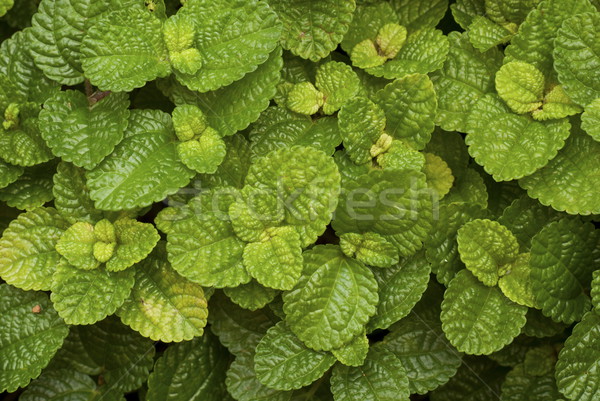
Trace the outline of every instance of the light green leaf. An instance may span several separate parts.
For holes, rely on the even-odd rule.
[[[596,99],[586,106],[585,110],[581,117],[581,128],[588,134],[598,142],[600,142],[600,98]]]
[[[272,302],[279,293],[279,291],[261,285],[256,280],[252,280],[248,283],[242,284],[236,287],[227,287],[223,289],[224,293],[235,303],[245,309],[254,311],[263,307]]]
[[[583,108],[576,104],[571,99],[566,93],[562,85],[556,85],[550,89],[544,98],[544,102],[542,108],[532,112],[532,116],[535,120],[542,121],[553,119],[558,119],[581,113]]]
[[[234,0],[196,0],[190,2],[178,12],[177,16],[189,17],[194,23],[195,33],[192,47],[200,52],[202,60],[202,66],[196,73],[188,74],[178,71],[174,71],[178,80],[192,90],[202,92],[212,91],[228,85],[242,78],[246,74],[256,70],[257,66],[264,63],[275,48],[281,33],[282,28],[276,14],[266,3],[255,0],[246,1]]]
[[[532,287],[531,272],[532,270],[529,264],[530,255],[527,253],[519,255],[515,261],[506,265],[504,269],[506,272],[498,281],[499,287],[506,296],[515,303],[533,308],[537,307]]]
[[[395,247],[382,236],[375,233],[368,232],[363,234],[352,233],[342,234],[340,237],[340,247],[346,256],[355,258],[359,261],[371,266],[380,267],[389,267],[398,262],[399,258],[398,252]]]
[[[254,353],[243,353],[235,357],[237,358],[230,366],[227,372],[226,384],[229,392],[237,401],[289,401],[292,395],[292,391],[284,391],[272,389],[262,384],[258,379],[254,370]]]
[[[54,208],[39,208],[32,211],[24,213],[10,223],[9,227],[4,231],[0,243],[0,277],[9,284],[25,290],[50,290],[51,286],[52,276],[60,259],[60,255],[55,250],[55,246],[60,237],[69,225]]]
[[[226,146],[220,135],[215,131],[211,129],[207,129],[198,139],[191,140],[177,144],[177,150],[181,161],[189,168],[199,173],[206,173],[210,174],[214,173],[222,162],[226,154]]]
[[[600,361],[599,349],[600,329],[600,316],[594,312],[588,312],[583,318],[583,320],[574,327],[572,335],[567,340],[564,347],[560,352],[556,368],[556,377],[559,390],[570,400],[590,401],[597,399],[600,394],[598,383],[600,379],[598,372]]]
[[[548,163],[564,145],[566,139],[570,133],[570,124],[567,119],[557,120],[542,123],[523,116],[506,111],[505,106],[499,104],[500,100],[494,95],[489,95],[480,99],[476,106],[472,109],[467,128],[468,135],[465,142],[469,145],[469,152],[479,164],[483,166],[486,172],[492,175],[496,181],[507,181],[524,177],[533,173]]]
[[[410,396],[409,385],[406,371],[400,359],[379,343],[370,349],[364,364],[359,367],[350,367],[338,364],[334,367],[331,379],[331,389],[336,401],[408,401]]]
[[[55,155],[80,167],[91,169],[101,162],[103,158],[112,152],[114,148],[121,140],[128,123],[129,111],[129,101],[127,95],[120,93],[112,94],[93,104],[81,92],[71,90],[63,92],[59,92],[45,102],[44,107],[39,116],[41,133]]]
[[[313,350],[306,347],[292,332],[283,321],[269,329],[257,347],[254,360],[256,376],[262,384],[271,388],[285,391],[300,388],[310,384],[323,375],[335,363],[335,358],[327,353]]]
[[[457,177],[465,174],[468,169],[469,159],[468,150],[463,138],[458,132],[449,132],[438,129],[433,133],[431,141],[426,146],[425,151],[437,155],[445,161],[451,169],[453,174]]]
[[[20,387],[26,387],[31,379],[37,377],[61,346],[69,331],[68,327],[57,314],[49,300],[47,295],[37,292],[25,292],[5,284],[0,284],[0,326],[4,328],[4,332],[0,340],[0,391],[14,392]]]
[[[423,171],[427,178],[428,187],[434,190],[441,200],[451,189],[455,180],[452,170],[449,168],[447,163],[441,158],[431,153],[425,153],[425,163]]]
[[[546,166],[530,176],[524,178],[519,181],[519,185],[526,189],[529,196],[540,201],[543,205],[550,206],[556,210],[563,211],[572,214],[600,214],[600,171],[600,160],[594,156],[600,152],[600,144],[575,128],[563,148],[554,159],[549,162]],[[555,188],[560,188],[559,192]]]
[[[596,12],[589,12],[573,16],[564,21],[556,36],[554,43],[554,67],[558,74],[559,81],[563,84],[565,91],[574,101],[583,106],[587,105],[600,96],[600,73],[595,65],[600,62],[600,44],[600,14]]]
[[[72,266],[85,270],[92,270],[97,268],[102,263],[94,257],[94,244],[98,241],[94,233],[94,225],[84,222],[77,222],[67,229],[62,235],[56,245],[56,251],[68,261]]]
[[[141,261],[148,256],[159,240],[160,236],[152,224],[142,223],[132,219],[124,217],[115,221],[114,228],[116,235],[117,244],[114,255],[106,262],[106,270],[115,272],[123,270]]]
[[[481,16],[476,16],[469,27],[469,38],[474,47],[483,52],[487,51],[499,45],[509,42],[513,35],[513,33],[504,27],[493,22],[489,19]]]
[[[226,350],[219,344],[215,337],[207,333],[199,338],[171,346],[156,363],[153,371],[148,380],[148,399],[159,401],[186,401],[195,399],[209,401],[220,401],[224,399],[226,392],[224,378],[228,363]]]
[[[393,81],[375,95],[374,101],[384,110],[387,120],[386,133],[397,139],[402,139],[418,150],[423,149],[431,137],[434,127],[434,120],[437,108],[437,102],[434,87],[428,76],[420,74],[412,74]]]
[[[57,171],[53,178],[53,185],[52,189],[54,197],[54,204],[57,210],[72,224],[79,221],[94,223],[102,219],[102,212],[94,208],[93,202],[89,196],[89,190],[87,186],[85,175],[85,170],[77,167],[69,163],[63,162],[58,164]]]
[[[522,22],[530,11],[530,10],[534,8],[540,0],[486,0],[485,3],[486,13],[491,20],[497,23],[505,26],[510,29],[516,29],[518,25]]]
[[[398,24],[398,18],[393,8],[389,2],[377,2],[360,4],[360,1],[354,13],[350,26],[341,43],[341,47],[346,53],[351,54],[354,47],[359,43],[367,39],[375,42],[380,29],[387,24]]]
[[[235,135],[230,137],[224,138],[227,150],[225,159],[214,174],[201,176],[202,185],[209,188],[220,187],[225,187],[242,188],[244,180],[250,166],[253,153],[251,146],[243,135]]]
[[[330,350],[338,361],[347,366],[351,366],[358,367],[363,365],[369,350],[369,340],[365,333],[357,336],[348,343],[337,349]]]
[[[249,134],[250,146],[256,156],[263,156],[274,150],[296,145],[313,147],[320,150],[329,155],[334,153],[336,148],[341,142],[337,119],[330,117],[325,117],[314,120],[307,116],[296,114],[283,107],[273,106],[264,111],[253,126]]]
[[[401,140],[392,140],[388,150],[383,153],[378,155],[376,159],[378,165],[384,170],[409,170],[422,171],[425,167],[426,158],[424,154],[412,148]],[[385,133],[378,142],[381,142],[382,139],[387,139],[391,138]],[[375,144],[373,149],[377,149],[379,145]]]
[[[544,314],[554,320],[569,324],[580,319],[591,306],[591,302],[586,290],[591,283],[593,271],[599,266],[600,260],[599,236],[590,223],[583,224],[575,218],[566,218],[551,223],[542,229],[532,240],[530,261],[532,288],[535,299]]]
[[[453,203],[460,204],[469,204],[473,206],[479,205],[482,208],[487,208],[489,195],[488,194],[488,190],[481,174],[473,168],[469,167],[461,174],[456,177],[454,184],[447,196],[443,199],[443,203],[449,205]]]
[[[304,254],[304,271],[296,287],[283,295],[286,320],[292,331],[308,346],[317,350],[330,350],[340,347],[362,332],[368,320],[375,312],[378,299],[377,284],[372,272],[361,263],[345,256],[336,245],[315,246]],[[315,299],[320,299],[316,304]]]
[[[42,206],[53,199],[53,195],[52,186],[53,182],[52,177],[55,171],[56,164],[52,161],[31,167],[25,169],[23,174],[19,179],[0,191],[0,200],[4,201],[8,206],[17,208],[23,210],[30,210]]]
[[[358,77],[354,72],[350,66],[340,62],[331,61],[320,65],[317,71],[315,85],[324,96],[323,112],[328,115],[332,114],[337,111],[348,101],[358,94],[360,83]]]
[[[113,11],[96,18],[87,31],[81,45],[81,63],[85,75],[91,82],[102,90],[109,90],[117,92],[127,92],[142,86],[148,81],[167,76],[172,71],[168,59],[168,52],[162,37],[161,27],[162,22],[151,13],[143,8],[131,6],[125,9]]]
[[[472,47],[467,33],[451,32],[448,36],[450,46],[447,60],[442,69],[433,73],[432,78],[438,98],[439,106],[435,121],[444,129],[449,131],[456,130],[464,132],[470,112],[479,98],[494,89],[494,76],[502,63],[502,54],[497,48],[482,53]]]
[[[12,165],[0,159],[0,189],[6,187],[17,180],[21,176],[23,175],[24,171],[22,167]]]
[[[384,270],[375,270],[374,272],[379,288],[379,300],[376,313],[371,319],[367,327],[369,332],[379,329],[386,329],[396,322],[408,315],[425,291],[430,278],[431,267],[421,252],[412,257],[406,259],[395,266]]]
[[[476,16],[484,16],[486,12],[485,5],[485,0],[457,0],[454,4],[450,5],[451,12],[455,20],[464,30],[468,29],[470,24],[472,23]]]
[[[495,79],[496,85],[496,89],[499,95],[514,112],[521,114],[532,112],[541,107],[543,103],[545,84],[545,78],[542,72],[537,69],[534,65],[519,61],[515,61],[504,64],[497,73]]]
[[[386,118],[382,109],[370,100],[364,97],[356,97],[345,104],[341,109],[338,115],[338,123],[344,146],[349,158],[356,164],[361,164],[369,162],[374,157],[371,153],[371,149],[383,134],[386,124]]]
[[[417,2],[409,0],[392,0],[391,2],[400,20],[400,24],[405,26],[411,30],[427,27],[435,27],[445,14],[448,7],[448,0],[434,0],[426,2]]]
[[[485,219],[478,219],[469,222],[459,229],[457,235],[458,248],[461,259],[469,270],[483,283],[488,286],[493,286],[497,284],[499,278],[505,274],[508,267],[506,265],[515,261],[517,257],[519,249],[519,245],[516,238],[508,229],[497,222]]]
[[[134,283],[134,272],[130,271],[115,273],[109,272],[102,268],[86,271],[77,268],[63,262],[58,265],[52,280],[52,290],[51,299],[57,311],[67,324],[83,325],[97,322],[114,313],[129,295]]]
[[[344,190],[346,188],[359,177],[363,175],[368,173],[371,169],[372,163],[367,163],[360,165],[358,165],[351,161],[346,151],[344,150],[339,150],[334,153],[334,161],[335,161],[341,176],[341,186]]]
[[[283,47],[296,55],[316,62],[325,57],[336,48],[348,30],[356,7],[354,0],[325,0],[317,2],[302,0],[269,0],[268,3],[278,15],[284,25],[281,41]]]
[[[322,234],[329,223],[336,206],[340,191],[340,176],[336,165],[332,158],[311,147],[295,146],[271,152],[264,157],[257,159],[250,168],[245,182],[246,186],[254,187],[277,196],[279,206],[283,206],[285,215],[283,224],[292,226],[298,231],[303,248],[310,245]]]
[[[133,110],[130,115],[129,124],[122,142],[116,147],[115,151],[93,170],[87,174],[90,196],[95,202],[97,208],[105,210],[120,210],[146,206],[163,199],[188,183],[193,173],[182,164],[177,153],[174,133],[170,116],[165,113],[155,110]]]
[[[504,296],[497,287],[487,287],[480,282],[467,270],[461,270],[449,284],[444,297],[441,316],[443,330],[449,340],[459,351],[475,355],[487,355],[499,350],[511,342],[520,332],[526,321],[525,315],[528,308],[514,303]]]
[[[285,226],[265,230],[264,237],[258,242],[253,242],[245,246],[243,256],[244,265],[250,275],[256,279],[259,283],[267,287],[282,290],[291,290],[296,284],[302,273],[302,250],[300,236],[294,228],[289,226]]]
[[[241,79],[229,85],[218,90],[205,93],[193,92],[177,83],[174,84],[172,97],[176,105],[188,103],[197,105],[206,115],[209,126],[215,129],[223,136],[228,136],[247,128],[249,124],[256,121],[264,110],[268,108],[270,101],[276,94],[276,86],[280,79],[280,73],[282,66],[281,49],[277,48],[270,54],[268,59],[254,71],[247,74]]]
[[[517,365],[508,374],[505,381],[502,386],[502,400],[511,401],[553,401],[562,399],[561,395],[558,391],[555,380],[552,374],[536,375],[529,374],[525,369],[523,365]]]
[[[324,104],[325,95],[321,92],[310,82],[301,82],[291,86],[287,94],[286,106],[293,112],[309,116],[317,113]]]
[[[14,4],[14,0],[3,0],[1,4],[0,5],[0,16],[4,16],[13,6]]]

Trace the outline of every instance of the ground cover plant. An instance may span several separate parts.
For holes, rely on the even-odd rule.
[[[0,0],[0,236],[0,398],[25,400],[272,401],[390,401],[415,400],[592,401],[600,399],[600,239],[596,226],[600,210],[600,5],[597,0],[155,0]]]

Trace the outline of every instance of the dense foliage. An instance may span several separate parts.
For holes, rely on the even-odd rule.
[[[3,114],[0,141],[0,390],[25,401],[141,399],[151,401],[301,401],[399,401],[411,399],[490,401],[600,400],[600,236],[595,228],[600,205],[600,2],[592,0],[180,0],[0,0],[0,110]]]

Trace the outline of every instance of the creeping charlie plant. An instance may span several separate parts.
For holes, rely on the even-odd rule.
[[[600,0],[0,0],[0,396],[27,401],[68,400],[227,401],[463,401],[596,401],[600,399],[600,236],[596,229],[600,208]]]

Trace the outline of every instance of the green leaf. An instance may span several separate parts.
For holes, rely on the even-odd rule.
[[[457,237],[458,247],[461,259],[469,270],[483,283],[488,286],[493,286],[498,283],[498,279],[506,273],[506,265],[515,261],[518,255],[519,247],[517,240],[514,236],[508,229],[497,222],[485,219],[478,219],[469,222],[459,229]]]
[[[424,154],[414,149],[409,145],[400,140],[392,140],[388,150],[378,155],[376,159],[377,163],[384,171],[399,170],[411,170],[422,171],[425,167],[426,158]],[[385,133],[374,146],[372,149],[377,151],[385,148],[387,142],[391,137]],[[384,147],[379,146],[383,142]]]
[[[340,176],[336,165],[332,158],[311,147],[295,146],[274,151],[255,161],[249,169],[245,184],[277,196],[278,206],[283,206],[285,215],[282,224],[293,226],[300,235],[302,247],[310,246],[322,234],[329,223],[336,206],[340,191]]]
[[[452,170],[449,168],[447,163],[441,158],[431,153],[425,153],[425,164],[423,170],[427,178],[428,187],[432,189],[436,192],[441,200],[451,189],[455,180]]]
[[[593,271],[597,268],[600,262],[600,250],[598,246],[600,238],[591,223],[582,223],[575,218],[570,219],[566,218],[551,223],[541,230],[532,240],[530,261],[532,286],[533,294],[543,313],[554,320],[569,324],[581,319],[585,312],[591,308],[591,302],[586,290],[591,283]]]
[[[57,210],[72,224],[79,221],[91,223],[94,223],[102,219],[102,212],[94,208],[93,202],[89,196],[89,190],[87,186],[85,175],[85,170],[77,167],[69,163],[62,162],[58,164],[57,171],[53,178],[53,185],[52,189],[54,197],[54,204]]]
[[[423,253],[418,253],[414,256],[406,259],[397,265],[387,269],[374,271],[375,277],[379,286],[379,300],[376,313],[371,319],[367,327],[369,332],[379,329],[386,329],[396,322],[408,315],[425,291],[429,282],[431,269],[429,264],[425,258]]]
[[[258,379],[254,370],[254,353],[243,353],[235,357],[237,358],[230,366],[227,372],[226,385],[229,392],[237,401],[289,401],[292,395],[292,391],[284,391],[272,389],[263,385]]]
[[[291,86],[287,94],[287,100],[284,102],[291,111],[304,115],[309,116],[317,113],[324,104],[325,95],[321,92],[310,82],[301,82]]]
[[[600,270],[596,270],[593,274],[593,278],[591,286],[591,293],[590,293],[592,300],[593,307],[597,309],[600,309]]]
[[[507,376],[505,381],[502,386],[502,399],[508,401],[527,401],[531,400],[542,401],[553,401],[562,399],[561,395],[558,391],[555,380],[552,374],[538,375],[532,375],[527,372],[523,365],[517,365]]]
[[[434,120],[437,108],[437,102],[434,87],[428,76],[420,74],[412,74],[393,81],[375,95],[374,101],[384,110],[387,120],[386,132],[394,138],[403,140],[418,150],[423,149],[431,137],[434,127]]]
[[[438,111],[436,117],[436,123],[446,130],[452,130],[465,131],[469,114],[479,98],[494,89],[494,75],[501,65],[502,61],[502,53],[495,48],[483,53],[475,49],[471,44],[467,33],[451,32],[448,36],[450,46],[448,56],[442,69],[433,73],[432,78],[438,98]]]
[[[341,43],[341,47],[346,53],[351,54],[354,47],[358,44],[366,39],[370,39],[371,41],[375,41],[381,28],[387,24],[398,24],[398,18],[393,8],[389,2],[375,2],[371,3],[359,2],[354,13],[350,26]]]
[[[69,225],[54,208],[39,208],[22,214],[10,223],[9,227],[4,231],[0,243],[0,277],[9,284],[25,290],[50,290],[51,286],[52,276],[61,257],[55,250],[55,246],[60,237]]]
[[[499,95],[514,112],[521,114],[532,112],[541,107],[543,103],[545,84],[545,78],[542,72],[537,69],[534,65],[519,61],[515,61],[504,64],[497,73],[495,78],[496,86]]]
[[[41,133],[55,155],[80,167],[92,169],[108,155],[121,140],[128,123],[129,111],[129,101],[127,95],[120,93],[112,94],[94,104],[90,104],[89,99],[80,92],[70,90],[63,92],[59,92],[45,102],[44,107],[39,116]]]
[[[581,117],[581,128],[588,134],[598,142],[600,142],[600,98],[596,99],[586,106],[585,110]]]
[[[457,23],[466,31],[477,15],[484,16],[486,12],[485,0],[458,0],[450,6],[452,13],[452,15]]]
[[[291,290],[296,284],[302,273],[302,250],[300,236],[294,228],[289,226],[268,229],[264,233],[265,237],[258,242],[254,242],[246,245],[244,249],[243,258],[244,264],[249,274],[253,277],[261,284],[267,287],[282,290]]]
[[[3,0],[1,4],[0,5],[0,16],[4,16],[13,6],[14,4],[14,0]]]
[[[233,288],[229,287],[223,289],[224,293],[235,303],[245,309],[248,309],[254,311],[263,307],[272,302],[279,293],[279,291],[261,285],[255,280],[251,280],[249,283],[243,284]]]
[[[424,27],[435,27],[445,14],[448,7],[448,0],[435,0],[422,3],[409,0],[392,0],[391,3],[395,10],[399,18],[401,24],[412,30]]]
[[[526,316],[527,318],[527,322],[523,329],[523,334],[532,337],[536,337],[540,338],[551,337],[564,332],[567,325],[562,323],[556,322],[549,318],[544,316],[540,310],[536,309],[529,309]]]
[[[600,214],[600,205],[598,201],[600,194],[600,160],[594,156],[600,151],[600,144],[575,128],[571,136],[567,139],[564,147],[553,160],[544,167],[532,175],[519,180],[519,185],[526,189],[529,196],[540,201],[543,205],[550,206],[556,210],[563,211],[572,214]],[[560,191],[555,190],[560,187]]]
[[[358,94],[360,85],[358,77],[354,72],[350,66],[340,62],[331,61],[320,65],[317,70],[315,86],[321,91],[324,96],[323,112],[328,115],[332,114],[337,111],[348,101]]]
[[[285,391],[300,388],[310,384],[323,375],[335,363],[335,358],[327,353],[313,350],[306,347],[292,332],[283,321],[269,329],[257,347],[254,360],[256,376],[262,384],[271,388]]]
[[[0,189],[6,187],[17,180],[21,176],[23,175],[24,171],[22,167],[12,165],[0,159]]]
[[[484,167],[485,171],[493,176],[496,181],[507,181],[524,177],[533,173],[545,165],[557,155],[558,150],[562,148],[570,132],[570,124],[567,119],[557,120],[541,123],[524,116],[517,115],[507,111],[505,107],[495,95],[489,95],[480,99],[476,106],[472,109],[467,128],[468,135],[465,142],[469,145],[469,153],[475,158],[476,162]]]
[[[556,36],[554,43],[554,66],[558,74],[559,81],[563,84],[566,93],[577,103],[583,106],[587,105],[600,96],[600,74],[594,65],[600,62],[598,54],[600,50],[598,38],[600,37],[600,14],[596,12],[589,12],[573,16],[564,21]]]
[[[331,350],[332,353],[338,361],[347,366],[353,366],[358,367],[363,365],[369,350],[369,340],[365,333],[357,336],[348,343],[344,345],[340,348]]]
[[[0,339],[0,391],[14,392],[20,387],[26,387],[31,379],[37,377],[61,346],[69,331],[68,327],[57,314],[49,300],[47,295],[37,292],[25,292],[5,284],[0,284],[0,326],[4,328],[2,337]]]
[[[209,126],[217,130],[221,135],[228,136],[245,129],[252,123],[256,121],[264,110],[268,108],[270,101],[276,94],[276,86],[280,79],[280,73],[282,66],[281,49],[277,48],[268,56],[270,57],[254,71],[247,74],[241,79],[230,85],[214,91],[203,93],[191,91],[175,82],[172,97],[176,105],[188,103],[197,105],[206,115]]]
[[[149,255],[156,245],[160,238],[159,234],[151,224],[138,222],[138,221],[126,217],[115,220],[114,227],[116,235],[117,244],[114,255],[106,262],[106,270],[115,272],[123,270],[141,261]]]
[[[94,233],[94,225],[84,222],[78,222],[69,227],[62,235],[56,245],[56,251],[68,261],[72,266],[85,270],[92,270],[97,268],[102,263],[94,256],[94,244],[98,241]]]
[[[163,41],[161,29],[162,22],[151,13],[140,7],[130,7],[120,10],[116,10],[96,18],[89,28],[81,44],[81,63],[85,75],[91,82],[102,90],[108,90],[118,92],[127,92],[142,86],[148,81],[167,76],[171,72],[167,49]]]
[[[242,188],[244,180],[250,166],[253,153],[250,145],[243,135],[235,135],[231,137],[224,138],[227,150],[226,156],[223,162],[214,174],[201,176],[202,184],[210,188],[215,187],[225,187]]]
[[[468,204],[474,206],[479,206],[482,208],[487,208],[489,195],[484,179],[480,173],[473,168],[469,167],[461,174],[456,177],[454,184],[447,196],[443,199],[443,203],[447,205],[454,204]]]
[[[392,243],[388,242],[384,237],[378,234],[368,232],[363,234],[352,233],[342,234],[340,237],[340,246],[345,255],[349,257],[355,258],[359,261],[367,265],[378,267],[389,267],[399,262],[399,257],[398,252]]]
[[[469,27],[469,38],[474,47],[483,52],[487,51],[499,45],[509,42],[513,35],[511,31],[501,25],[495,23],[489,19],[481,16],[476,16]]]
[[[214,173],[222,162],[226,154],[226,146],[220,135],[215,131],[211,129],[207,129],[198,139],[186,141],[178,144],[177,148],[180,159],[188,168],[194,170],[199,173],[206,173],[210,174]]]
[[[329,155],[333,154],[336,148],[341,142],[337,119],[330,117],[324,117],[313,121],[310,117],[294,113],[285,108],[274,106],[264,111],[253,126],[249,134],[250,147],[257,156],[263,156],[274,150],[297,145],[304,146],[311,146]]]
[[[52,290],[51,299],[57,311],[67,324],[83,325],[97,322],[114,313],[129,295],[134,283],[134,272],[130,271],[114,273],[107,271],[103,268],[86,271],[81,270],[66,263],[59,263],[52,279]]]
[[[135,283],[128,298],[124,302],[117,311],[121,321],[144,336],[156,341],[169,342],[188,341],[195,337],[202,336],[206,325],[208,312],[206,299],[202,287],[186,280],[174,271],[167,262],[166,253],[161,243],[156,251],[143,261],[135,266]]]
[[[146,206],[163,199],[188,183],[193,173],[182,164],[177,153],[175,138],[170,116],[165,113],[155,110],[133,110],[130,115],[129,124],[122,142],[116,147],[115,151],[93,170],[87,174],[90,196],[95,202],[97,208],[105,210],[120,210]]]
[[[519,255],[515,261],[505,266],[506,273],[498,280],[499,287],[506,296],[515,303],[533,308],[537,307],[532,287],[531,272],[532,270],[529,263],[530,254],[526,253]]]
[[[283,31],[281,39],[281,43],[284,48],[301,57],[315,62],[325,57],[337,47],[348,30],[356,7],[354,0],[324,0],[316,3],[304,0],[269,0],[268,3],[278,15],[283,24]]]
[[[345,256],[338,247],[331,245],[317,246],[304,253],[304,271],[296,287],[283,295],[286,320],[292,331],[308,346],[317,350],[330,350],[340,347],[362,332],[370,317],[374,315],[378,301],[377,284],[372,272],[361,263]]]
[[[594,312],[588,312],[583,318],[583,320],[574,327],[572,335],[566,341],[564,347],[561,351],[556,366],[556,377],[559,390],[570,400],[589,401],[597,399],[600,394],[598,383],[600,379],[598,375],[598,369],[600,362],[599,348],[600,330],[600,316]]]
[[[338,115],[338,123],[344,146],[349,158],[356,164],[361,164],[369,162],[374,156],[371,152],[372,148],[383,134],[386,124],[386,118],[382,109],[370,100],[364,97],[356,97],[345,104],[340,111]]]
[[[30,210],[42,206],[53,199],[52,183],[52,175],[54,174],[56,164],[52,161],[31,167],[25,169],[23,175],[16,181],[5,188],[0,190],[0,200],[6,202],[8,206],[17,208],[23,210]]]
[[[355,401],[359,400],[370,401],[408,401],[410,394],[407,373],[400,359],[379,343],[370,349],[364,364],[359,367],[350,367],[338,364],[334,367],[331,379],[331,389],[336,401]]]
[[[203,336],[194,340],[173,345],[157,361],[148,381],[148,399],[159,401],[169,400],[176,401],[185,401],[195,399],[210,401],[220,401],[224,399],[226,392],[224,378],[228,363],[226,351],[213,336],[207,333]]]
[[[194,23],[195,33],[191,46],[200,52],[203,66],[195,73],[191,74],[175,71],[176,78],[193,91],[206,92],[215,90],[228,85],[242,78],[246,74],[256,70],[257,66],[264,63],[275,48],[282,28],[276,14],[265,2],[232,0],[194,0],[178,11],[177,16],[189,17]],[[169,42],[167,37],[167,47]]]
[[[468,270],[461,270],[449,284],[444,297],[441,316],[443,330],[449,340],[459,351],[475,355],[487,355],[499,350],[511,342],[520,332],[526,321],[525,315],[528,308],[514,303],[504,296],[497,287],[487,287],[481,283]]]

